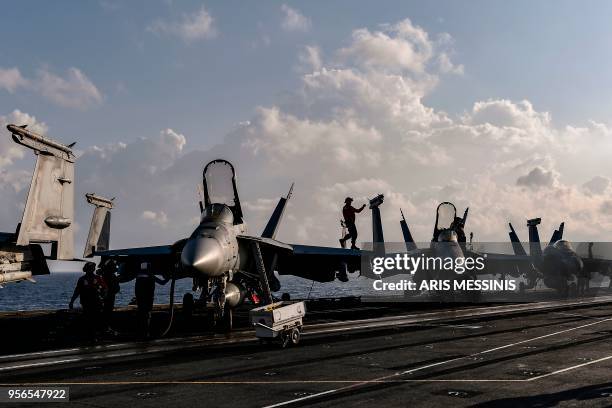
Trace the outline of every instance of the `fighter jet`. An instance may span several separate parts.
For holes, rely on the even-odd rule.
[[[529,254],[523,246],[513,226],[509,223],[510,230],[509,235],[514,254],[495,253],[470,249],[466,247],[464,229],[468,213],[466,208],[463,218],[457,217],[454,204],[446,202],[438,206],[431,247],[423,251],[417,248],[403,214],[400,223],[407,249],[410,254],[416,255],[425,252],[444,257],[486,257],[485,267],[480,274],[485,274],[525,278],[526,283],[519,282],[519,291],[534,288],[540,280],[549,288],[556,290],[560,296],[572,296],[576,294],[579,278],[593,272],[612,275],[612,261],[594,257],[591,252],[586,256],[579,256],[568,241],[563,239],[564,222],[554,231],[548,244],[542,249],[537,227],[541,221],[540,217],[526,221],[529,232]],[[424,279],[439,279],[441,276],[432,276],[431,271],[419,271],[413,279],[418,282]],[[456,275],[451,276],[456,279]]]
[[[50,274],[46,259],[63,260],[73,260],[74,174],[75,157],[71,149],[72,145],[64,145],[52,139],[28,130],[26,125],[9,124],[7,128],[15,142],[33,150],[37,158],[21,222],[17,224],[16,232],[0,232],[0,284],[25,280],[32,280],[33,275]],[[51,244],[51,252],[49,256],[45,256],[42,245]]]
[[[207,163],[203,171],[203,199],[200,203],[201,220],[190,236],[168,245],[150,247],[91,251],[87,255],[100,256],[103,262],[111,258],[118,263],[123,276],[134,276],[138,273],[148,273],[174,279],[191,277],[195,286],[203,291],[201,300],[214,305],[213,321],[228,331],[232,327],[232,310],[247,299],[254,304],[262,302],[272,303],[272,291],[280,290],[280,284],[273,271],[283,275],[292,275],[320,282],[331,282],[338,276],[360,269],[360,254],[358,250],[290,244],[284,243],[275,239],[286,205],[291,196],[292,188],[286,197],[282,197],[260,236],[247,235],[247,229],[238,192],[236,173],[233,165],[228,160],[218,159]],[[94,234],[89,245],[97,239]]]
[[[400,223],[408,256],[413,257],[428,257],[444,259],[454,259],[468,257],[475,257],[481,255],[466,249],[464,227],[468,216],[469,208],[466,209],[462,218],[457,216],[457,211],[455,205],[449,202],[441,202],[436,209],[436,216],[431,241],[425,249],[417,247],[407,222],[401,211],[402,219]],[[392,257],[396,255],[385,251],[382,224],[378,207],[383,201],[383,196],[379,195],[370,201],[370,206],[373,210],[373,249],[371,253],[363,253],[368,256],[381,256]],[[474,279],[473,274],[458,275],[442,268],[422,268],[415,272],[413,279],[418,285],[425,280],[462,279]],[[381,275],[374,275],[370,270],[366,270],[361,273],[370,278],[380,279]],[[384,273],[381,277],[389,277],[406,271],[395,271],[391,270]]]
[[[517,264],[528,284],[521,286],[522,290],[535,287],[538,281],[542,281],[546,287],[556,290],[561,296],[572,296],[576,294],[580,277],[588,276],[593,272],[599,272],[603,274],[609,274],[612,267],[612,261],[594,257],[591,250],[593,243],[589,243],[589,252],[587,256],[580,256],[574,249],[569,241],[563,239],[564,223],[560,224],[559,228],[554,231],[547,245],[542,249],[539,236],[538,226],[541,222],[541,217],[527,220],[527,225],[529,232],[529,255],[525,250],[513,226],[509,222],[509,237],[513,247],[514,255],[509,261]]]

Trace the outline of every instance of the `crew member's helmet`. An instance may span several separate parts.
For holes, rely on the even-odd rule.
[[[350,197],[346,197],[344,201],[347,204],[349,204],[354,200]]]
[[[87,262],[83,267],[83,272],[87,273],[91,273],[95,271],[96,267],[96,264],[93,262]]]

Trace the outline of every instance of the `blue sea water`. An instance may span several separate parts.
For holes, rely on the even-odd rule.
[[[47,309],[55,310],[67,308],[77,280],[82,275],[81,271],[73,273],[56,273],[35,277],[36,283],[26,281],[8,284],[0,289],[0,311],[34,310]],[[332,297],[360,295],[365,279],[360,277],[352,276],[350,281],[346,283],[335,282],[325,283],[314,282],[291,276],[282,276],[280,279],[282,287],[276,296],[286,292],[290,294],[292,298],[305,298]],[[121,289],[117,296],[117,306],[127,306],[134,296],[134,281],[121,284]],[[184,279],[176,281],[175,296],[175,302],[182,302],[183,295],[192,290],[192,283],[190,279]],[[170,284],[156,286],[155,303],[165,304],[169,302]],[[193,295],[199,297],[199,293]],[[75,306],[79,306],[77,301]]]

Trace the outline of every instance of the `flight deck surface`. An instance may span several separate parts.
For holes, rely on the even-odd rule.
[[[284,349],[259,345],[248,332],[238,332],[228,337],[216,336],[217,344],[193,338],[181,346],[172,339],[156,342],[127,345],[116,350],[78,350],[27,356],[19,360],[9,356],[0,361],[2,385],[62,385],[70,387],[71,402],[77,406],[116,407],[134,403],[149,407],[202,405],[207,406],[370,406],[374,403],[384,406],[437,406],[451,404],[458,406],[528,406],[536,403],[540,406],[610,406],[612,402],[612,352],[609,346],[612,336],[612,302],[601,298],[598,303],[565,305],[552,303],[541,309],[533,307],[511,312],[512,304],[497,310],[493,307],[480,308],[480,315],[470,316],[468,310],[424,313],[419,317],[394,317],[348,322],[329,322],[307,327],[300,346]],[[107,352],[104,358],[96,358],[97,354]],[[57,365],[44,363],[57,359]],[[128,352],[139,346],[140,352]]]

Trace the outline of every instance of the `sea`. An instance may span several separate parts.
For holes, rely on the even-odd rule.
[[[49,275],[35,276],[35,283],[27,281],[6,284],[0,290],[0,311],[41,310],[58,310],[67,308],[78,278],[84,274],[80,272],[56,272]],[[281,283],[281,290],[273,295],[280,298],[283,293],[289,293],[292,299],[298,299],[351,296],[359,295],[367,283],[367,278],[350,275],[349,282],[343,283],[337,281],[325,283],[321,283],[290,276],[278,276]],[[121,284],[121,289],[117,296],[116,301],[116,306],[127,306],[134,297],[134,281]],[[197,299],[199,293],[192,292],[192,279],[181,279],[176,281],[174,298],[177,303],[182,302],[183,295],[191,291]],[[155,293],[155,304],[168,304],[170,297],[170,282],[165,285],[157,285]],[[78,299],[75,303],[75,307],[79,306]]]

